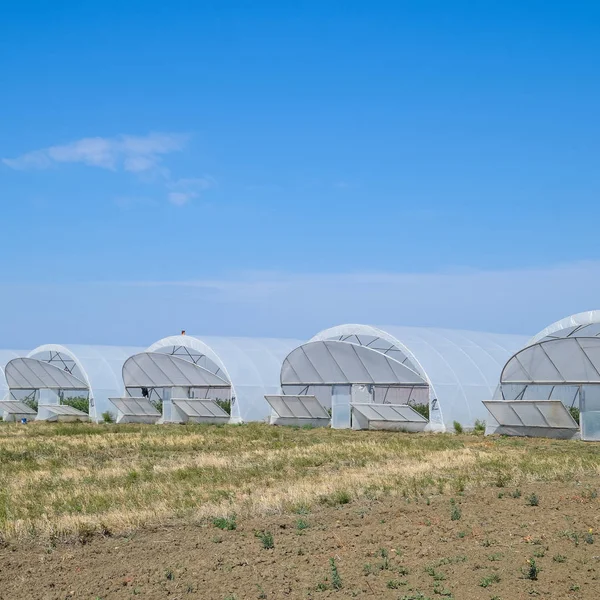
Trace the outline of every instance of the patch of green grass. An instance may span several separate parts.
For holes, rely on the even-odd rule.
[[[344,490],[339,490],[327,495],[321,496],[320,500],[321,504],[329,506],[338,506],[348,504],[351,502],[352,498],[349,492]]]
[[[435,580],[433,581],[443,581],[446,579],[446,575],[442,572],[441,571],[437,571],[433,566],[426,566],[424,570],[429,575]]]
[[[464,430],[463,431],[463,427],[458,421],[454,421],[453,424],[454,432],[457,434],[462,434]]]
[[[388,589],[399,589],[402,587],[407,585],[407,583],[405,580],[394,579],[390,580],[385,584]]]
[[[341,578],[339,574],[335,559],[331,556],[330,561],[331,578],[333,590],[338,590],[343,587]]]
[[[460,508],[456,503],[454,499],[450,499],[451,509],[451,513],[450,517],[452,521],[455,521],[460,520],[462,514]]]
[[[481,587],[486,588],[495,583],[499,583],[501,580],[499,575],[495,573],[489,575],[484,577],[480,580],[479,585]]]
[[[451,591],[443,586],[443,585],[439,583],[435,583],[434,586],[433,590],[435,595],[439,595],[443,597],[449,598],[453,598],[453,595]]]
[[[307,529],[309,526],[308,522],[302,519],[298,519],[296,522],[296,528],[301,531]]]
[[[477,434],[482,434],[485,432],[486,426],[486,422],[478,419],[475,422],[473,431]]]
[[[534,493],[532,493],[527,499],[527,504],[530,506],[538,506],[539,504],[539,500],[538,496]]]
[[[567,558],[565,555],[558,554],[553,557],[553,561],[558,563],[562,563],[566,562]]]
[[[214,526],[222,530],[235,530],[237,525],[236,522],[236,518],[235,514],[227,517],[218,517],[211,519]]]
[[[262,545],[263,549],[269,550],[275,548],[274,539],[272,533],[268,531],[257,531],[255,534],[260,541]]]
[[[499,561],[503,558],[503,554],[501,553],[496,553],[488,555],[488,560],[494,562]]]

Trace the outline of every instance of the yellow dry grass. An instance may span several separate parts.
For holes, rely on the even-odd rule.
[[[341,503],[365,496],[373,499],[383,494],[413,496],[462,491],[465,487],[517,485],[525,481],[560,481],[600,474],[600,458],[594,446],[578,442],[492,438],[469,435],[439,435],[276,428],[257,424],[238,426],[126,426],[79,424],[56,425],[39,423],[26,426],[3,424],[0,428],[0,536],[9,539],[85,536],[101,530],[120,532],[174,520],[194,521],[233,514],[240,516],[276,513],[321,502],[330,504]]]

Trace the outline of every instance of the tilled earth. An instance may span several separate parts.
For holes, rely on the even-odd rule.
[[[132,533],[127,536],[98,536],[70,543],[44,544],[11,544],[0,550],[0,596],[1,600],[80,598],[102,600],[132,598],[200,598],[226,600],[249,598],[331,598],[360,597],[414,600],[453,598],[458,599],[511,600],[525,598],[600,598],[600,501],[596,496],[596,481],[541,484],[511,488],[489,487],[417,499],[393,496],[253,519],[238,519],[235,530],[222,530],[211,523],[180,524]],[[260,538],[260,532],[272,533],[274,548],[268,548],[268,535]]]

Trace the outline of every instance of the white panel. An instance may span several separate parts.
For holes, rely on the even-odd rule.
[[[285,360],[282,370],[282,384],[287,385],[297,383],[304,384],[319,383],[334,384],[363,383],[393,384],[397,383],[426,384],[422,377],[405,365],[375,350],[348,342],[327,340],[307,343],[294,350]]]
[[[508,426],[522,426],[523,422],[512,408],[514,402],[510,401],[483,401],[484,404],[498,424]]]
[[[161,416],[160,412],[145,398],[122,397],[124,398],[110,398],[110,400],[115,407],[121,414],[129,416]]]
[[[29,358],[17,358],[12,360],[6,365],[5,372],[6,377],[9,387],[13,389],[25,389],[29,390],[47,388],[45,389],[83,390],[87,389],[87,384],[74,376],[70,373],[55,366],[42,361]]]
[[[0,401],[0,410],[7,413],[12,414],[26,414],[35,415],[36,411],[27,405],[21,402],[15,401]]]
[[[512,408],[521,420],[524,426],[531,427],[541,427],[548,426],[543,415],[536,407],[535,401],[531,402],[517,401],[513,403]]]
[[[521,401],[483,401],[486,407],[500,426],[536,428],[560,428],[575,429],[579,428],[562,402],[553,400]]]
[[[407,405],[377,404],[357,404],[353,403],[352,406],[353,411],[359,412],[369,420],[411,422],[427,423],[427,420],[421,414],[416,412],[413,408]]]
[[[179,399],[173,398],[172,401],[183,413],[190,417],[201,417],[208,418],[217,417],[229,419],[231,416],[213,401],[209,399]]]
[[[285,417],[308,418],[329,418],[329,414],[325,408],[321,405],[315,396],[311,396],[297,395],[293,396],[283,395],[266,395],[265,398],[278,416]]]
[[[230,384],[222,378],[195,364],[179,357],[167,354],[146,352],[132,356],[126,361],[123,367],[123,379],[126,387],[182,387],[229,386]]]

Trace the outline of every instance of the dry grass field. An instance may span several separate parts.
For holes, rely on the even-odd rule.
[[[237,426],[32,425],[0,425],[0,598],[194,598],[198,599],[380,597],[408,600],[443,599],[600,598],[599,500],[600,447],[579,442],[443,434],[439,435],[279,428],[256,424]]]

